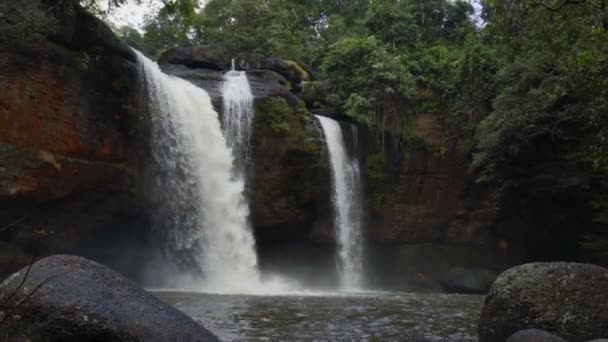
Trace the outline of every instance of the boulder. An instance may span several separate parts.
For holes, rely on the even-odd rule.
[[[466,268],[454,267],[448,271],[441,283],[445,290],[449,292],[481,294],[485,294],[497,277],[497,273],[491,270],[485,269]]]
[[[300,86],[303,81],[310,81],[311,79],[310,73],[307,71],[295,61],[279,59],[280,58],[269,57],[259,54],[244,54],[246,55],[241,55],[236,58],[236,63],[239,69],[246,70],[258,69],[271,70],[285,77],[292,85],[292,91],[297,93],[301,90]]]
[[[502,273],[493,284],[485,301],[479,325],[480,342],[503,342],[515,332],[530,328],[536,328],[546,330],[572,342],[585,341],[608,335],[608,269],[589,264],[557,262],[555,263],[533,263],[514,267]]]
[[[193,46],[179,47],[170,49],[161,55],[158,61],[159,64],[178,64],[193,68],[204,68],[216,70],[226,70],[230,69],[231,63],[231,57],[229,51],[224,47],[220,45],[204,45],[200,46]]]
[[[562,338],[545,331],[537,329],[527,329],[525,330],[519,331],[514,334],[508,338],[507,342],[569,342]]]
[[[33,264],[28,273],[27,267],[12,275],[0,285],[0,303],[9,300],[1,309],[0,315],[4,320],[0,337],[13,341],[37,341],[41,340],[84,341],[219,341],[216,337],[185,314],[140,288],[130,281],[106,267],[81,257],[65,255],[55,255],[40,260]]]

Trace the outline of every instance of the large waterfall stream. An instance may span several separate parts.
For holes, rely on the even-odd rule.
[[[165,276],[168,286],[215,292],[254,292],[260,283],[253,237],[247,223],[248,207],[243,195],[244,185],[242,179],[230,177],[233,166],[233,157],[222,132],[218,116],[212,106],[210,98],[205,91],[184,80],[164,74],[155,63],[138,53],[146,96],[152,119],[152,149],[158,175],[155,193],[160,203],[156,219],[158,229],[166,230],[166,253],[172,258],[173,272]]]
[[[321,116],[317,117],[323,129],[329,153],[332,171],[333,187],[334,222],[339,250],[339,271],[342,290],[360,290],[363,285],[362,225],[362,194],[359,165],[358,160],[348,155],[345,145],[340,125],[335,120]]]

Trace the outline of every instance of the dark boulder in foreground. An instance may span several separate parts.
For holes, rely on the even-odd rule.
[[[0,304],[9,298],[7,304],[1,308],[0,317],[7,317],[0,330],[0,339],[14,341],[37,341],[41,340],[82,341],[219,341],[216,337],[185,314],[145,291],[127,279],[106,267],[81,257],[62,255],[55,255],[43,259],[33,264],[28,274],[26,267],[8,278],[0,285]],[[25,282],[20,286],[26,274]]]
[[[503,342],[517,331],[533,328],[545,330],[572,342],[585,341],[608,336],[608,269],[589,264],[559,262],[561,263],[535,263],[518,266],[503,272],[493,284],[485,301],[479,325],[480,342]]]
[[[485,269],[476,269],[455,267],[449,270],[441,282],[446,291],[460,293],[485,294],[488,290],[497,276],[496,272]]]
[[[525,330],[519,331],[512,335],[506,342],[569,342],[560,337],[545,331],[537,329],[527,329]]]

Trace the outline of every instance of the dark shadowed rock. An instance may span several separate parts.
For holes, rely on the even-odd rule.
[[[308,81],[306,82],[302,82],[302,91],[300,96],[307,106],[312,107],[317,107],[321,104],[325,103],[327,95],[333,92],[332,85],[327,81]]]
[[[137,107],[137,70],[135,55],[103,22],[76,5],[78,1],[25,0],[21,1],[0,1],[0,151],[0,227],[9,227],[0,237],[25,255],[43,255],[82,252],[93,259],[100,256],[96,249],[108,251],[113,243],[139,227],[146,227],[140,200],[135,192],[135,154],[141,120]],[[17,253],[0,253],[5,255],[12,266],[0,269],[0,274],[5,276],[24,266],[24,258],[14,258]],[[123,229],[126,221],[130,229]]]
[[[448,292],[469,293],[486,293],[496,278],[497,276],[496,272],[485,269],[475,269],[455,267],[449,270],[442,281],[442,285]]]
[[[568,341],[560,337],[545,331],[537,329],[528,329],[519,331],[512,335],[506,342],[568,342]]]
[[[185,79],[197,86],[203,89],[216,101],[221,101],[222,89],[225,72],[206,68],[191,68],[184,65],[174,64],[159,64],[165,73]],[[253,95],[257,99],[261,99],[269,97],[278,96],[285,98],[292,103],[297,102],[297,98],[289,91],[289,83],[284,77],[279,74],[269,70],[249,70],[247,75]]]
[[[185,314],[138,287],[130,281],[106,267],[94,262],[80,257],[64,255],[54,255],[34,263],[22,287],[19,286],[27,272],[25,268],[6,279],[0,286],[0,302],[4,302],[18,287],[19,289],[9,300],[7,305],[1,309],[0,317],[7,316],[0,333],[0,339],[14,341],[175,341],[219,341],[212,334]]]
[[[192,46],[172,48],[165,52],[159,59],[158,64],[179,64],[187,66],[191,68],[205,68],[217,70],[226,70],[230,68],[231,62],[231,58],[227,49],[220,45],[204,45],[200,46]]]
[[[248,186],[250,193],[249,200],[251,211],[251,218],[258,241],[300,241],[333,242],[332,226],[322,224],[331,216],[328,212],[330,207],[329,199],[330,177],[328,161],[324,154],[324,143],[321,138],[323,134],[318,131],[315,120],[301,103],[293,105],[281,97],[270,97],[256,100],[251,140],[252,154],[255,162],[251,171]]]
[[[238,67],[243,70],[251,70],[258,69],[271,70],[285,77],[292,85],[292,91],[299,92],[301,83],[304,81],[310,81],[311,78],[309,73],[297,63],[293,61],[270,57],[258,54],[246,54],[237,57],[236,62]]]
[[[479,325],[480,342],[503,342],[515,332],[530,328],[537,328],[552,332],[572,342],[585,341],[595,338],[608,335],[608,270],[592,264],[568,263],[532,263],[511,268],[500,275],[491,287],[483,308]]]

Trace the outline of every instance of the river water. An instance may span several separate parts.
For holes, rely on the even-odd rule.
[[[418,293],[368,293],[337,295],[312,295],[266,296],[220,295],[181,292],[156,292],[157,295],[186,313],[205,326],[223,341],[427,341],[477,341],[477,324],[483,301],[483,296]]]

